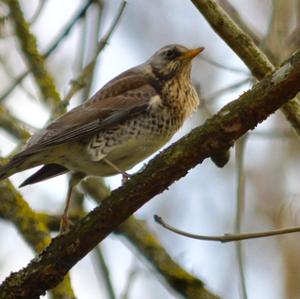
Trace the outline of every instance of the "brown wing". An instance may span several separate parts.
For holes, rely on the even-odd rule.
[[[152,86],[147,77],[127,71],[127,72],[113,80],[97,93],[88,101],[65,114],[53,122],[46,128],[30,140],[25,150],[16,156],[25,156],[42,151],[50,147],[56,146],[65,143],[76,141],[83,137],[87,137],[108,127],[113,127],[136,115],[147,111],[150,98],[158,93]]]

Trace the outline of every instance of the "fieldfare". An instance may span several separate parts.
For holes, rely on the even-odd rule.
[[[144,63],[122,73],[109,82],[87,101],[58,118],[32,137],[21,152],[17,154],[5,165],[0,168],[0,179],[6,178],[16,173],[42,164],[44,166],[21,184],[23,186],[39,182],[70,171],[77,172],[83,175],[77,176],[78,180],[87,175],[100,176],[109,176],[121,173],[126,178],[126,171],[155,152],[170,140],[173,135],[182,125],[185,119],[197,108],[199,101],[197,94],[191,83],[191,60],[205,48],[189,49],[180,45],[168,45],[159,50]]]

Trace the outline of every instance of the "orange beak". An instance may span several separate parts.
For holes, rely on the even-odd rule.
[[[182,56],[184,59],[192,59],[202,52],[205,48],[203,47],[198,47],[200,48],[191,49],[185,52]]]

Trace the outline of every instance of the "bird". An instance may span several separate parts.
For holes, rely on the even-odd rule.
[[[190,48],[177,44],[172,44],[163,47],[154,53],[147,61],[120,74],[107,83],[88,100],[57,118],[43,129],[33,135],[21,151],[11,158],[9,162],[0,168],[0,181],[16,173],[38,166],[43,166],[24,181],[20,186],[21,187],[43,181],[56,176],[70,172],[76,173],[73,181],[69,185],[66,207],[62,218],[66,221],[72,189],[80,180],[87,176],[95,176],[106,177],[121,173],[125,182],[130,176],[125,172],[154,153],[167,143],[183,124],[185,120],[196,110],[199,103],[199,98],[192,84],[191,77],[192,60],[203,51],[204,47]]]

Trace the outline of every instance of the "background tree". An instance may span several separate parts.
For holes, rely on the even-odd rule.
[[[212,0],[174,1],[128,1],[127,7],[120,1],[30,1],[2,0],[0,7],[1,16],[0,71],[2,84],[0,94],[0,144],[3,157],[18,149],[35,129],[42,127],[53,117],[85,100],[108,80],[122,71],[145,60],[157,49],[164,45],[175,42],[191,46],[205,46],[206,51],[194,65],[193,77],[202,99],[201,108],[173,140],[178,139],[251,87],[255,79],[260,80],[299,48],[299,16],[300,8],[298,0],[250,1],[219,1],[219,6]],[[47,295],[56,298],[99,298],[223,298],[298,298],[300,290],[297,251],[297,234],[245,242],[241,248],[240,243],[225,245],[206,243],[184,238],[171,233],[154,223],[152,215],[157,213],[174,226],[201,233],[218,234],[225,232],[254,231],[297,225],[299,186],[297,176],[299,117],[297,100],[293,100],[261,125],[237,143],[230,162],[222,169],[217,168],[210,160],[206,160],[168,190],[151,201],[110,235],[71,270],[71,283],[68,277]],[[35,254],[29,247],[39,252],[50,243],[50,232],[56,233],[68,180],[63,177],[19,190],[15,188],[30,172],[15,175],[10,181],[1,182],[0,206],[1,222],[0,274],[2,279],[25,266]],[[126,189],[113,193],[109,200],[114,203],[123,196],[130,197],[128,191],[137,189],[138,183],[148,185],[151,180],[147,174],[153,173],[154,177],[163,174],[167,176],[151,185],[140,198],[159,193],[172,181],[182,176],[185,171],[213,153],[213,148],[204,150],[200,145],[193,150],[198,153],[175,165],[172,179],[168,159],[176,149],[152,162],[142,175],[134,177]],[[268,105],[263,105],[256,99],[265,98],[275,89],[266,81],[251,93],[240,98],[236,105],[229,106],[228,111],[236,107],[239,116],[245,104],[244,119],[248,121],[238,130],[231,133],[214,130],[214,125],[228,123],[222,113],[213,119],[211,129],[206,137],[213,135],[217,150],[229,147],[229,136],[234,140],[274,110]],[[75,221],[90,210],[120,184],[120,178],[116,176],[105,181],[93,178],[82,183],[74,196],[72,213]],[[276,109],[298,91],[294,81],[298,73],[294,71],[288,78],[290,82],[282,83],[283,88],[273,93]],[[29,283],[12,289],[32,293],[36,279],[28,271]],[[78,230],[52,244],[52,248],[81,234],[83,225]],[[197,145],[202,135],[200,129],[186,143]],[[9,298],[5,292],[8,286],[4,282],[0,289],[0,298]],[[53,281],[60,282],[61,274],[54,272]],[[116,225],[112,219],[108,223],[112,229]],[[249,99],[253,100],[253,107],[248,105]],[[61,252],[65,253],[71,248],[65,247]],[[47,252],[41,256],[46,261]]]

